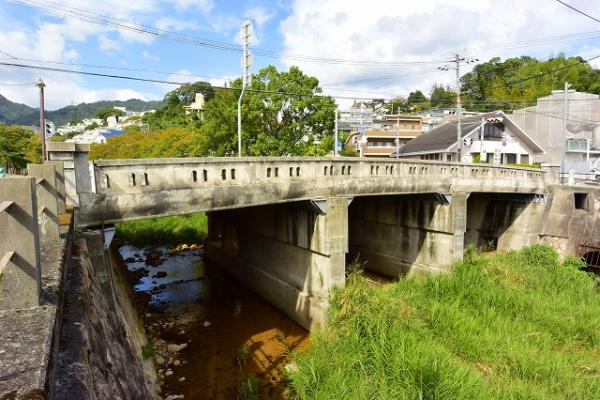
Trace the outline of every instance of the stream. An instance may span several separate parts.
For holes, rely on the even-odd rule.
[[[134,302],[143,321],[150,345],[142,351],[144,357],[153,357],[163,398],[171,400],[179,398],[194,399],[285,399],[287,384],[283,371],[292,351],[300,351],[308,346],[308,332],[256,295],[203,260],[203,246],[186,246],[179,251],[170,251],[165,247],[140,248],[123,244],[116,249],[128,271],[128,277],[133,289]]]

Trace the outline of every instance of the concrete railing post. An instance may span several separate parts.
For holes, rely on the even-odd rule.
[[[64,161],[48,161],[47,164],[51,164],[55,166],[56,183],[58,206],[58,210],[59,214],[66,213],[66,199],[65,184]]]
[[[37,209],[40,237],[40,242],[46,244],[58,242],[60,238],[58,210],[58,194],[56,174],[56,169],[55,165],[49,164],[38,165],[29,163],[27,167],[29,176],[36,178],[36,183]]]
[[[16,178],[1,178],[0,183],[0,256],[0,266],[2,271],[0,277],[0,310],[6,310],[33,307],[40,305],[41,287],[40,250],[37,214],[36,179],[29,177],[20,177]]]
[[[63,161],[64,165],[64,177],[66,197],[66,205],[79,206],[79,193],[92,193],[92,181],[89,169],[89,165],[88,154],[90,150],[90,145],[86,144],[66,142],[49,142],[47,147],[48,159],[51,161]]]

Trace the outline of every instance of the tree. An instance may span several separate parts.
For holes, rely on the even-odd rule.
[[[28,163],[37,163],[41,162],[41,143],[38,137],[31,131],[17,126],[5,125],[0,123],[0,163],[5,166],[6,171],[25,168]]]
[[[394,114],[405,113],[410,113],[411,111],[411,107],[405,99],[401,97],[397,97],[399,98],[393,99],[390,101],[384,106],[386,110],[390,113]]]
[[[321,89],[316,78],[305,75],[296,67],[292,67],[286,72],[280,72],[273,65],[263,69],[253,76],[251,90],[245,92],[242,109],[243,129],[243,154],[252,156],[283,155],[324,155],[333,150],[333,135],[335,108],[335,101],[330,97],[320,95]],[[205,121],[201,128],[201,137],[200,150],[203,155],[223,156],[237,154],[237,103],[242,80],[238,79],[233,84],[233,90],[223,89],[217,90],[214,99],[206,104]]]
[[[580,57],[565,58],[563,54],[545,61],[540,61],[534,58],[525,56],[508,59],[504,61],[497,57],[487,62],[475,66],[473,70],[461,77],[461,89],[465,96],[464,100],[466,107],[474,110],[487,111],[499,109],[509,111],[535,104],[537,98],[551,94],[551,90],[562,89],[565,81],[569,82],[575,90],[583,92],[600,93],[600,70],[594,69]]]
[[[106,122],[108,117],[113,116],[119,117],[125,115],[125,113],[121,110],[113,108],[103,108],[96,112],[96,117],[103,120],[105,124]]]
[[[99,127],[100,125],[96,122],[95,121],[85,127],[84,130],[87,131],[95,129]]]
[[[412,111],[419,111],[430,108],[429,99],[419,90],[410,93],[407,99],[407,103],[410,107]]]
[[[194,114],[187,116],[184,107],[189,105],[195,101],[196,93],[202,93],[206,103],[215,98],[215,90],[210,83],[202,81],[192,83],[187,83],[166,94],[163,101],[164,107],[155,112],[144,115],[143,121],[147,123],[151,129],[164,129],[176,127],[198,127],[202,124],[198,117]]]
[[[65,142],[66,138],[60,134],[58,133],[56,133],[49,139],[53,142]]]
[[[446,108],[453,107],[456,102],[456,94],[449,86],[445,87],[441,85],[434,84],[432,88],[430,100],[432,107],[442,108]]]

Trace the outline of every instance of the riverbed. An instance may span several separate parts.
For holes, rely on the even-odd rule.
[[[185,246],[177,252],[164,247],[140,248],[123,244],[117,249],[128,271],[136,306],[145,326],[150,345],[143,349],[144,356],[154,360],[163,397],[194,399],[285,399],[287,387],[284,371],[292,351],[301,351],[308,346],[308,332],[252,292],[204,261],[202,245]]]

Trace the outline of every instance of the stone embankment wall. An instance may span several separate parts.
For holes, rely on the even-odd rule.
[[[72,259],[68,270],[65,289],[63,329],[60,338],[60,345],[57,361],[57,380],[50,398],[59,399],[148,399],[159,398],[156,394],[152,383],[156,380],[153,368],[142,360],[141,349],[146,340],[135,311],[130,301],[129,293],[125,282],[107,258],[100,232],[85,232],[77,235]]]

